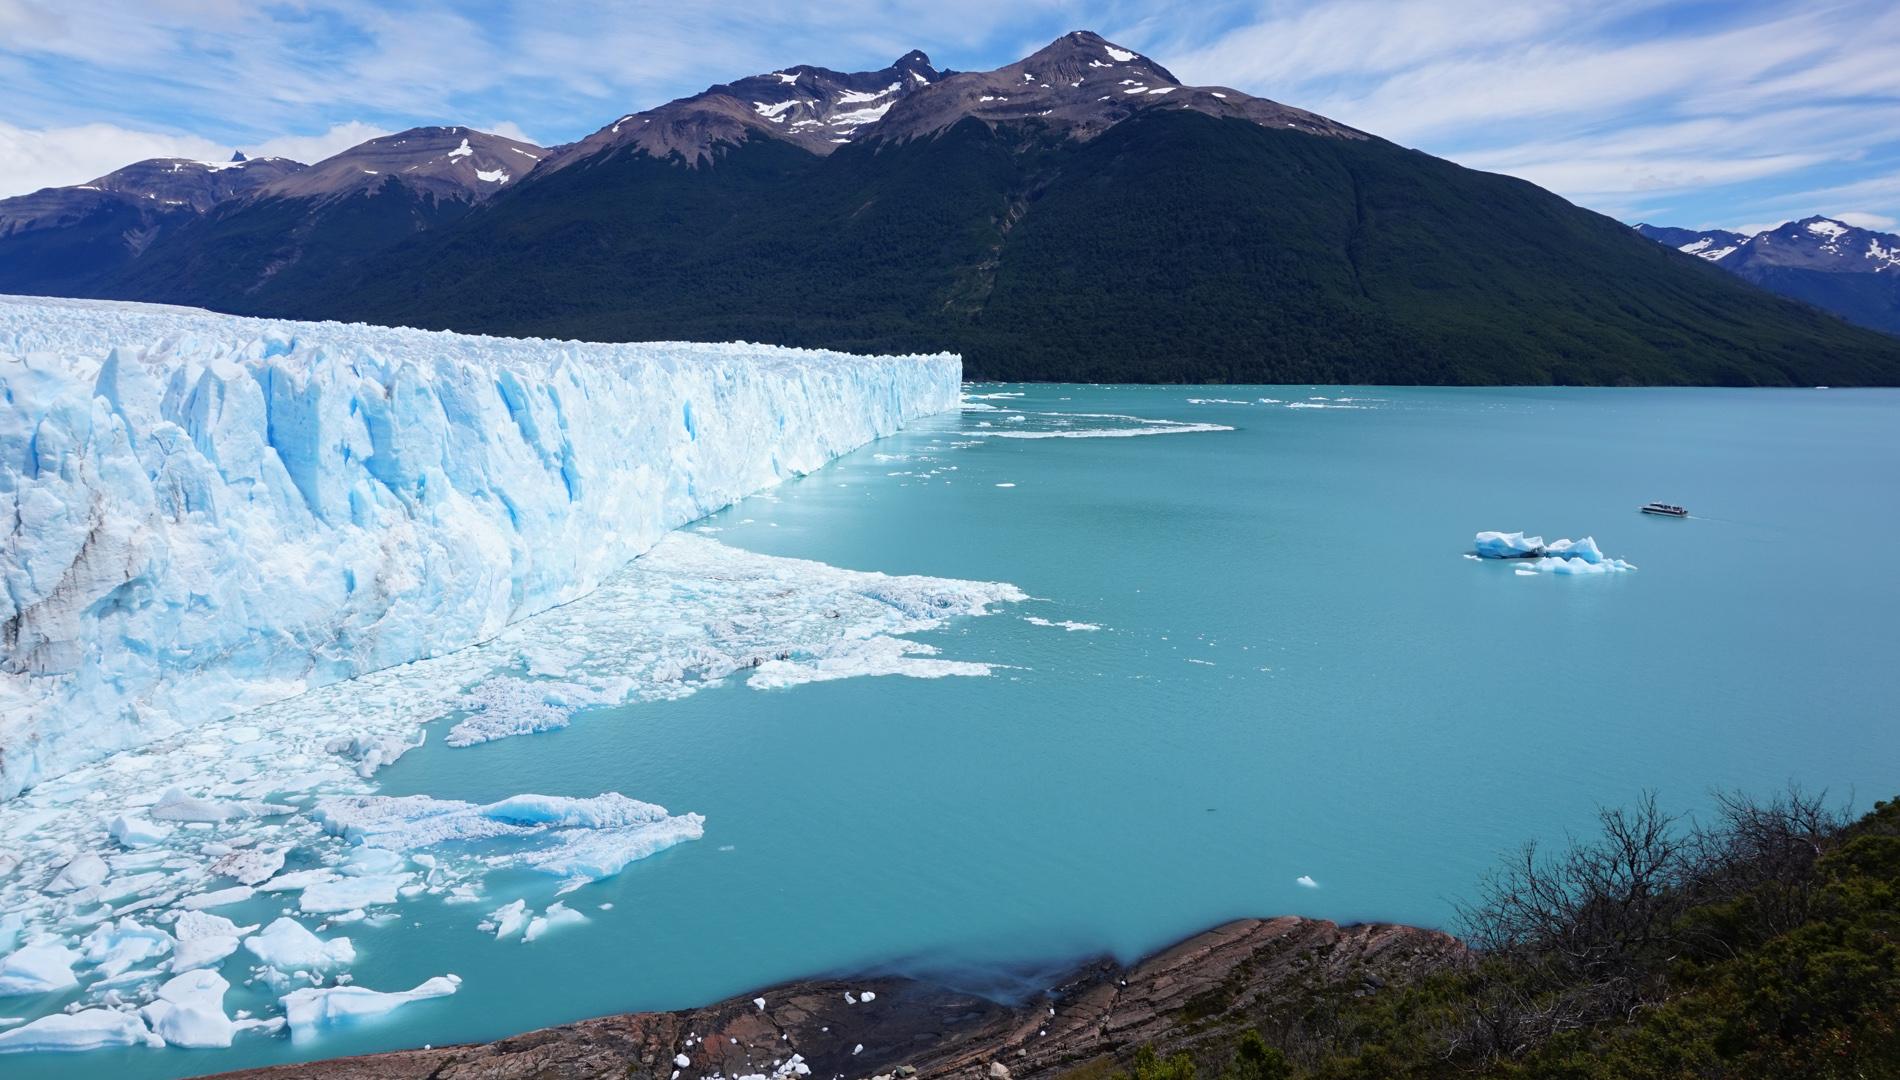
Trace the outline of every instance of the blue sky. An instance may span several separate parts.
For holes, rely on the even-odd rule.
[[[1755,229],[1820,211],[1884,229],[1900,222],[1900,4],[1893,1],[1684,3],[1653,0],[1322,0],[1300,3],[1271,0],[985,0],[628,2],[597,0],[0,0],[0,195],[83,181],[135,158],[164,155],[224,157],[234,148],[313,160],[374,135],[420,124],[464,123],[547,144],[575,139],[620,116],[734,77],[804,62],[846,69],[880,66],[916,47],[942,66],[977,70],[1013,61],[1069,29],[1090,28],[1158,60],[1188,82],[1225,84],[1306,108],[1470,166],[1515,174],[1622,219]]]

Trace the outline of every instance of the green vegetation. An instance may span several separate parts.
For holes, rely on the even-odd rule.
[[[958,350],[971,377],[1116,381],[1810,385],[1900,382],[1900,342],[1777,298],[1522,181],[1470,170],[1381,141],[1322,138],[1188,112],[1151,111],[1080,144],[1034,126],[991,129],[975,121],[906,144],[848,146],[823,159],[771,139],[746,142],[700,168],[633,155],[605,156],[526,182],[451,224],[419,233],[320,281],[286,279],[245,298],[242,309],[487,332],[611,340],[735,338],[866,351]]]
[[[739,339],[867,352],[958,351],[972,379],[1247,382],[1810,385],[1900,384],[1900,341],[1778,297],[1520,180],[1477,172],[1376,139],[1332,139],[1180,110],[1148,110],[1083,143],[1032,122],[992,128],[973,119],[905,144],[852,144],[825,158],[772,138],[723,147],[710,165],[613,152],[517,183],[476,207],[417,196],[392,179],[375,193],[331,200],[270,199],[142,225],[130,211],[105,211],[66,227],[0,238],[0,289],[185,303],[242,313],[594,340]]]
[[[209,307],[234,313],[267,315],[295,313],[301,296],[339,281],[357,281],[359,266],[408,237],[440,227],[468,212],[467,204],[421,196],[389,179],[372,193],[324,202],[316,199],[272,199],[242,205],[176,226],[142,255],[102,281],[92,295]]]
[[[1562,1080],[1686,1080],[1690,1078],[1874,1078],[1900,1075],[1900,801],[1877,804],[1873,812],[1851,824],[1817,799],[1793,793],[1770,803],[1724,796],[1711,826],[1690,826],[1659,811],[1653,799],[1603,815],[1603,836],[1549,858],[1530,848],[1491,878],[1463,917],[1472,955],[1407,984],[1380,988],[1314,988],[1288,1008],[1283,1000],[1265,1014],[1181,1017],[1181,1049],[1142,1048],[1115,1074],[1098,1061],[1075,1072],[1092,1080],[1294,1080],[1357,1080],[1467,1076]]]

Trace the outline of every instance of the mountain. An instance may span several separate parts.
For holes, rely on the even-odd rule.
[[[1701,232],[1640,224],[1635,229],[1648,238],[1705,259],[1765,289],[1828,310],[1855,324],[1900,335],[1900,235],[1875,232],[1822,216],[1814,216],[1751,236],[1719,230]]]
[[[454,220],[532,170],[547,153],[544,148],[464,127],[416,128],[369,141],[312,165],[283,169],[263,183],[226,191],[127,256],[73,267],[71,289],[38,288],[34,247],[0,239],[0,291],[48,292],[177,303],[253,312],[294,308],[293,298],[420,231]],[[22,236],[28,241],[59,232],[42,230]],[[1,215],[18,199],[0,203]]]
[[[1266,126],[1283,127],[1336,137],[1363,138],[1364,134],[1314,114],[1222,87],[1186,87],[1165,68],[1138,53],[1116,46],[1091,32],[1077,30],[1019,62],[988,72],[954,74],[897,102],[867,136],[880,141],[900,141],[939,133],[970,117],[989,125],[1034,122],[1077,139],[1087,139],[1139,113],[1166,109],[1191,111],[1212,116],[1245,119]]]
[[[283,158],[245,159],[241,154],[226,162],[205,162],[182,159],[151,159],[138,162],[80,185],[47,189],[0,201],[0,290],[62,292],[95,279],[103,269],[127,265],[152,245],[161,234],[197,218],[223,202],[244,197],[306,169],[303,164]]]
[[[880,119],[895,103],[947,74],[932,67],[926,54],[914,50],[882,70],[850,73],[803,65],[714,86],[701,93],[640,113],[630,114],[551,155],[543,175],[575,163],[622,152],[665,158],[674,155],[694,166],[715,157],[715,147],[740,143],[755,135],[782,139],[820,156],[850,142],[862,129]]]
[[[463,127],[421,127],[367,141],[272,184],[262,194],[273,197],[331,200],[358,194],[375,194],[395,182],[418,196],[439,201],[470,203],[482,200],[533,168],[548,153],[544,148]]]
[[[1225,87],[1188,86],[1151,58],[1079,31],[1016,63],[987,72],[943,72],[915,52],[878,71],[844,73],[804,66],[749,77],[618,120],[504,181],[426,193],[408,173],[357,160],[354,173],[326,161],[262,194],[224,204],[76,288],[87,295],[193,303],[227,311],[599,340],[742,339],[867,351],[959,351],[971,377],[1150,381],[1829,384],[1900,383],[1900,345],[1656,247],[1625,227],[1520,180],[1468,170],[1299,109]],[[438,147],[490,149],[466,129],[432,129]],[[518,145],[497,150],[497,160],[542,152]],[[286,185],[321,186],[293,200]]]
[[[1750,238],[1744,234],[1722,230],[1698,231],[1643,223],[1635,226],[1637,232],[1649,239],[1710,262],[1718,262],[1732,254]]]

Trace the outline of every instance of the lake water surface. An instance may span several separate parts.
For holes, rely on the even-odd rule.
[[[725,545],[859,569],[1012,582],[1036,599],[918,636],[950,658],[1001,665],[988,678],[852,678],[763,692],[732,682],[688,698],[585,713],[565,730],[452,750],[437,737],[380,774],[384,792],[487,801],[524,791],[577,795],[614,791],[706,816],[705,835],[565,897],[593,920],[529,944],[495,941],[474,926],[492,905],[405,904],[401,927],[356,932],[358,984],[396,988],[454,970],[461,992],[309,1045],[243,1035],[229,1052],[139,1051],[5,1059],[8,1076],[167,1076],[408,1045],[482,1039],[601,1013],[692,1005],[783,979],[838,970],[899,969],[1006,987],[1026,969],[1103,951],[1130,957],[1230,917],[1287,913],[1446,926],[1480,874],[1520,841],[1589,829],[1594,808],[1655,789],[1671,807],[1694,811],[1715,787],[1767,792],[1792,780],[1868,804],[1900,791],[1900,582],[1889,547],[1900,534],[1900,392],[1862,391],[1025,387],[980,386],[971,412],[933,419],[701,523]],[[1637,572],[1587,577],[1521,576],[1508,564],[1464,559],[1476,530],[1594,538]],[[1006,438],[1143,424],[1044,414],[1109,414],[1232,428],[1136,437]],[[1687,521],[1639,516],[1651,498],[1689,506]],[[545,905],[554,884],[523,879],[512,893]]]

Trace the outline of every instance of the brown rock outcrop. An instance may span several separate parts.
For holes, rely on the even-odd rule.
[[[644,1077],[687,1080],[771,1075],[797,1053],[815,1080],[936,1078],[1028,1080],[1086,1060],[1148,1043],[1182,1046],[1182,1020],[1249,1012],[1317,986],[1379,986],[1442,963],[1462,950],[1455,939],[1438,932],[1381,923],[1344,927],[1323,921],[1284,917],[1236,921],[1202,933],[1127,967],[1105,960],[1088,963],[1044,995],[1014,1006],[919,981],[897,978],[801,981],[690,1010],[611,1016],[540,1030],[490,1043],[398,1052],[224,1074],[225,1080],[527,1080]]]

